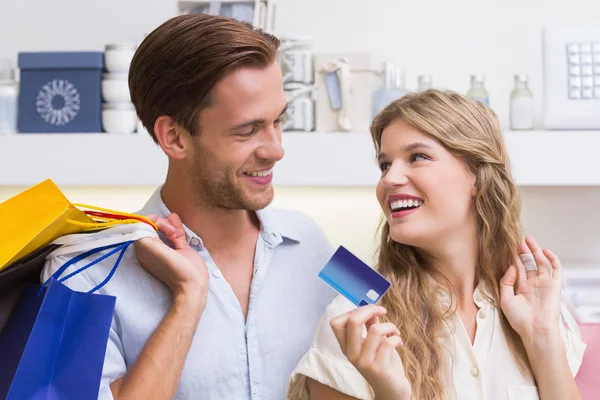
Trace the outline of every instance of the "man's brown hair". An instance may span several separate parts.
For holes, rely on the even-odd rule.
[[[240,67],[264,68],[276,61],[280,41],[274,36],[243,22],[228,18],[204,14],[191,14],[175,17],[168,20],[148,35],[138,48],[131,63],[129,74],[129,85],[132,102],[141,121],[156,143],[153,124],[160,115],[168,115],[193,135],[199,133],[199,113],[210,104],[210,93],[213,88],[225,75]]]

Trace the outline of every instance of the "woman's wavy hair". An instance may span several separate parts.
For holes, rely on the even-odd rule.
[[[401,119],[438,142],[448,151],[461,160],[476,178],[476,193],[474,205],[478,215],[478,254],[475,286],[481,283],[488,289],[489,299],[499,310],[499,281],[513,262],[522,233],[520,222],[520,197],[512,177],[502,132],[496,114],[488,107],[457,93],[432,89],[422,92],[409,94],[390,104],[372,121],[371,132],[376,152],[380,153],[383,130],[393,121]],[[446,355],[439,341],[440,336],[448,333],[446,322],[454,310],[450,307],[441,307],[439,287],[433,279],[433,267],[420,257],[415,248],[393,241],[390,237],[389,225],[384,217],[380,226],[380,238],[376,267],[393,284],[380,303],[388,310],[386,319],[396,324],[400,330],[405,345],[400,351],[407,376],[418,400],[440,400],[453,387]],[[519,336],[511,327],[504,315],[500,312],[502,326],[512,353],[521,369],[526,372],[530,368],[523,344]],[[454,292],[448,287],[452,298]]]

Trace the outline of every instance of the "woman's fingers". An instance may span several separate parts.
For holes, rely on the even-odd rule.
[[[382,323],[371,325],[368,330],[367,336],[363,344],[359,362],[369,366],[372,363],[381,344],[390,336],[399,336],[400,334],[399,329],[392,323],[388,322],[386,323]]]
[[[330,324],[343,352],[351,362],[357,360],[360,355],[363,340],[362,335],[366,323],[373,318],[385,315],[386,311],[384,308],[374,305],[368,305],[351,311],[332,319]]]

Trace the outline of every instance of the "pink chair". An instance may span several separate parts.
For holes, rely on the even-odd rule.
[[[575,381],[578,387],[583,400],[596,400],[600,399],[600,322],[582,322],[578,317],[572,304],[563,291],[563,306],[561,312],[565,324],[568,329],[582,339],[586,346],[581,366],[575,377]]]
[[[575,378],[578,387],[583,400],[595,400],[600,399],[600,323],[586,323],[580,322],[578,325],[582,339],[587,345],[581,366]]]

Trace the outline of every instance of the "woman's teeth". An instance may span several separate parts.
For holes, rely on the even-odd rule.
[[[424,203],[423,202],[422,200],[412,199],[408,199],[410,200],[399,200],[391,202],[390,207],[392,211],[399,211],[405,209],[411,208],[415,208],[420,206]]]
[[[256,177],[264,177],[268,176],[272,173],[272,169],[268,169],[270,170],[255,172],[245,172],[244,174],[249,176]]]

